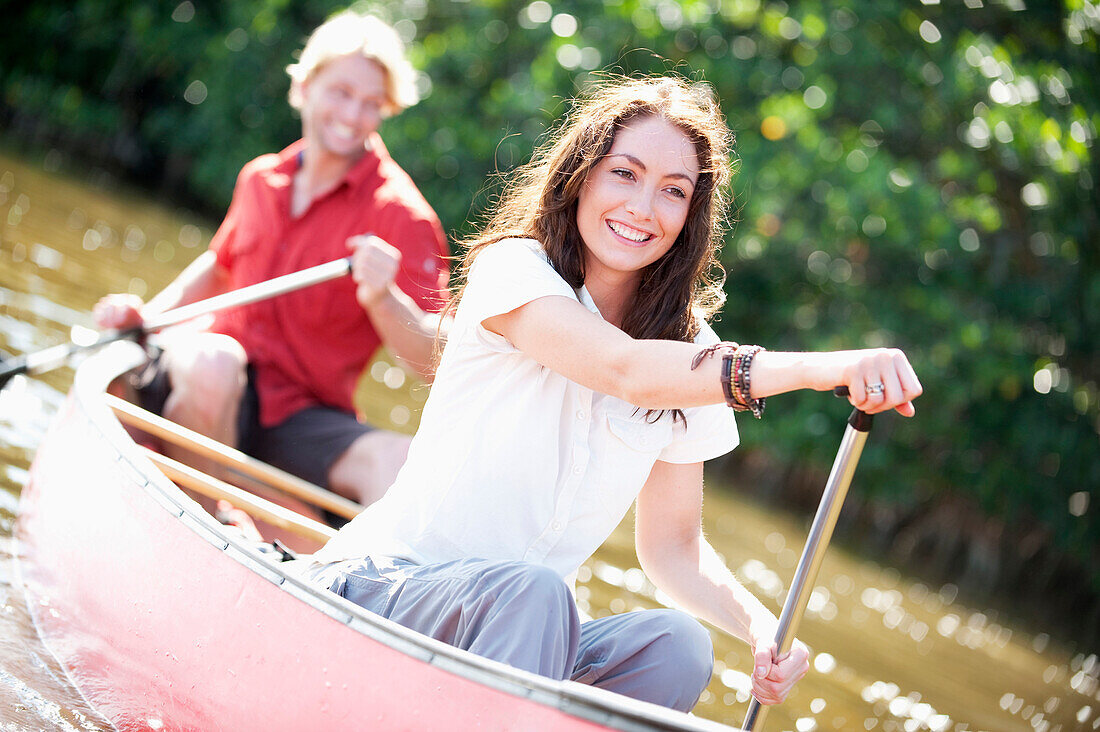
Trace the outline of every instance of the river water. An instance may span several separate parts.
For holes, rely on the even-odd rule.
[[[1021,630],[992,611],[961,604],[956,586],[929,586],[870,560],[833,547],[827,555],[799,635],[813,650],[811,670],[785,704],[769,712],[768,730],[827,730],[1045,732],[1100,729],[1100,662],[1091,649],[1077,647],[1072,637]],[[72,327],[90,327],[89,309],[102,293],[122,291],[151,296],[206,246],[214,223],[119,187],[104,172],[62,172],[64,157],[56,151],[31,163],[0,153],[0,348],[19,354],[68,340]],[[17,377],[0,394],[0,730],[95,730],[111,728],[81,697],[38,638],[15,575],[12,536],[20,496],[34,452],[72,379],[70,369],[61,369],[36,379]],[[794,570],[810,516],[788,516],[747,502],[710,475],[705,520],[711,541],[749,586],[775,608]],[[633,554],[629,518],[581,571],[577,601],[594,616],[659,606],[664,599],[645,579]],[[716,633],[715,675],[695,712],[735,726],[744,717],[750,659],[745,645]],[[370,417],[410,430],[425,390],[410,387],[399,370],[382,360],[370,368],[363,387],[376,396]],[[838,445],[845,415],[839,410],[836,432]]]

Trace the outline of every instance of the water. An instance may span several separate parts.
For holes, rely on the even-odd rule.
[[[913,732],[917,730],[1062,731],[1100,729],[1100,659],[1063,636],[1060,640],[1020,630],[992,611],[961,605],[955,586],[926,586],[865,558],[851,556],[833,547],[827,556],[799,634],[814,652],[811,670],[785,704],[769,712],[767,730],[871,730]],[[33,351],[67,340],[73,326],[91,326],[88,310],[101,294],[123,290],[151,296],[202,250],[209,238],[212,223],[117,189],[102,173],[60,174],[58,153],[34,165],[0,155],[0,347],[13,352]],[[70,384],[72,371],[63,368],[37,379],[16,378],[0,396],[0,730],[109,729],[109,725],[91,710],[38,639],[18,584],[14,584],[11,534],[30,460]],[[809,517],[779,514],[745,502],[730,491],[717,491],[713,475],[709,484],[705,521],[709,538],[746,583],[775,608],[794,570]],[[582,572],[577,601],[594,617],[667,603],[636,567],[629,517]],[[716,633],[716,674],[695,713],[735,725],[744,717],[750,656],[745,645]],[[389,420],[392,426],[411,429],[425,390],[411,387],[400,371],[383,360],[373,365],[365,382],[376,396],[371,418]],[[835,429],[838,444],[843,427],[842,414]]]

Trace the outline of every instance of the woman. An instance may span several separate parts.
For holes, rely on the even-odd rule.
[[[710,678],[713,656],[708,632],[679,610],[652,610],[581,622],[569,588],[576,569],[601,544],[636,500],[636,548],[642,568],[655,585],[692,613],[749,643],[753,650],[752,692],[762,703],[778,703],[809,667],[803,645],[776,659],[775,618],[726,568],[701,533],[702,462],[731,450],[739,441],[731,407],[761,412],[766,396],[796,389],[850,386],[853,404],[871,413],[894,409],[908,416],[921,387],[903,354],[890,350],[806,354],[776,353],[719,342],[705,321],[722,302],[715,257],[725,207],[730,135],[709,88],[676,78],[619,80],[578,105],[559,133],[513,181],[484,232],[469,245],[452,326],[408,461],[384,498],[357,517],[315,556],[314,579],[358,604],[432,637],[535,673],[573,679],[684,711],[691,709]]]

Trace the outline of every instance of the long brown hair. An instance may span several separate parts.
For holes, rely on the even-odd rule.
[[[577,102],[561,124],[534,154],[530,162],[513,172],[484,230],[463,243],[468,247],[459,268],[459,280],[448,307],[458,306],[472,262],[487,245],[508,237],[529,237],[540,241],[556,271],[575,289],[584,283],[584,245],[577,226],[577,202],[590,171],[610,152],[616,133],[632,120],[654,116],[665,120],[683,131],[696,149],[700,171],[683,228],[669,252],[643,270],[639,287],[623,319],[622,330],[634,338],[691,341],[699,330],[696,315],[707,319],[724,304],[723,273],[716,256],[725,229],[732,137],[709,85],[675,76],[619,78],[603,84]]]

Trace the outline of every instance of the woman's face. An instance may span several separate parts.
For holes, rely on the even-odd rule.
[[[698,157],[694,146],[682,130],[661,118],[650,116],[632,120],[617,133],[610,151],[589,173],[578,199],[577,226],[585,247],[585,280],[590,292],[593,285],[607,287],[637,286],[641,271],[669,251],[684,225],[699,173]]]

